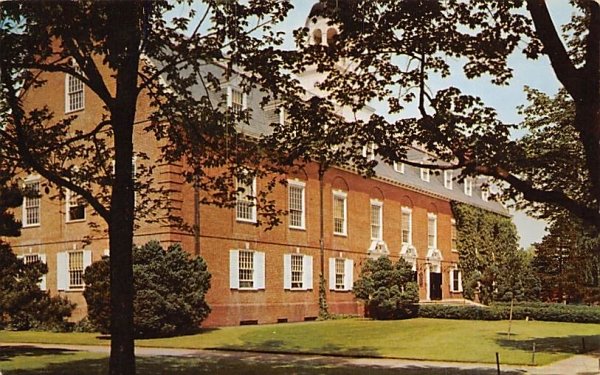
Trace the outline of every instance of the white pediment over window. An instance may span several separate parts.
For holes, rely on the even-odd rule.
[[[368,249],[368,254],[378,257],[384,255],[389,255],[388,245],[384,242],[386,241],[378,240],[372,240],[370,246]]]
[[[401,248],[400,255],[407,263],[411,264],[414,271],[416,271],[416,268],[418,255],[416,247],[412,244],[404,243]]]
[[[427,260],[431,262],[441,262],[443,259],[442,254],[440,250],[436,248],[429,248],[428,251],[427,256]]]

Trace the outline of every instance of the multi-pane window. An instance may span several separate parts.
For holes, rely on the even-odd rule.
[[[335,261],[335,289],[345,289],[345,260],[340,258],[336,258]]]
[[[452,190],[453,186],[453,172],[448,170],[446,171],[444,171],[444,187],[447,189]]]
[[[245,94],[241,90],[230,87],[228,89],[228,105],[234,112],[238,113],[246,109]]]
[[[345,193],[335,192],[333,198],[333,206],[334,228],[334,234],[346,235],[347,231],[347,225],[346,220],[347,216],[346,209],[347,199]]]
[[[462,290],[462,282],[461,277],[462,279],[461,271],[457,269],[452,269],[451,272],[450,276],[451,280],[451,291],[454,292],[461,292]]]
[[[437,216],[434,214],[429,213],[431,214],[428,214],[428,248],[433,249],[437,248]]]
[[[470,196],[472,196],[472,191],[473,183],[472,178],[468,177],[464,179],[464,191],[465,195]]]
[[[23,256],[23,262],[26,264],[32,264],[37,262],[40,261],[40,258],[38,254],[27,254]]]
[[[74,289],[83,288],[84,285],[83,280],[84,265],[83,256],[83,251],[68,252],[68,263],[69,285],[69,289]]]
[[[303,287],[303,263],[304,259],[303,255],[292,254],[291,257],[291,287],[299,289]]]
[[[412,242],[411,228],[412,226],[412,213],[410,209],[404,208],[402,210],[401,224],[402,236],[402,243],[409,244],[413,243]]]
[[[236,179],[237,192],[236,207],[236,220],[245,221],[256,222],[256,198],[255,194],[256,188],[256,182],[255,178],[240,178]]]
[[[428,182],[430,181],[430,173],[429,169],[425,168],[421,168],[420,171],[421,180]]]
[[[67,194],[67,221],[72,221],[85,220],[85,202],[82,197],[68,189]]]
[[[239,274],[239,288],[254,288],[254,253],[251,251],[239,251],[239,256],[238,260],[239,268],[238,266]]]
[[[371,142],[371,143],[367,144],[369,145],[363,146],[362,152],[362,156],[366,158],[368,158],[368,160],[374,160],[375,158],[375,144]]]
[[[453,251],[457,251],[457,235],[458,237],[457,230],[456,222],[453,218],[451,221],[451,250]]]
[[[84,85],[82,81],[74,76],[67,74],[66,77],[66,96],[65,111],[70,112],[80,110],[84,108]],[[79,68],[74,65],[74,69],[79,73],[81,72]]]
[[[382,240],[382,203],[378,201],[371,201],[371,240]]]
[[[23,212],[23,226],[40,225],[40,204],[41,203],[39,194],[40,194],[40,181],[32,181],[25,184],[26,196],[24,197]]]
[[[305,189],[304,184],[296,182],[290,182],[288,189],[289,219],[290,220],[289,225],[290,227],[295,228],[304,229],[305,225],[305,212],[304,208],[305,204]]]

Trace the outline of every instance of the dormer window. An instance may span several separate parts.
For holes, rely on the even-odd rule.
[[[336,29],[332,27],[327,30],[327,45],[329,46],[333,46],[335,43],[337,36],[338,33]]]
[[[362,156],[366,158],[368,158],[369,161],[371,161],[375,159],[375,147],[374,143],[370,142],[367,146],[363,146],[362,152]]]
[[[452,190],[453,186],[453,172],[449,170],[445,170],[447,171],[444,171],[444,187],[447,189]]]
[[[313,33],[313,44],[317,45],[321,45],[322,43],[322,33],[320,29],[315,29]]]
[[[395,171],[399,173],[405,174],[405,164],[401,162],[394,162],[393,166]]]
[[[465,195],[470,196],[472,196],[472,190],[473,182],[471,178],[470,177],[466,177],[464,181],[464,191]]]
[[[424,182],[429,182],[430,180],[430,170],[426,168],[421,168],[420,170],[420,174],[421,180],[426,181]]]
[[[242,111],[247,109],[247,95],[240,90],[232,87],[227,87],[227,103],[228,107],[232,109],[234,112],[238,113]]]
[[[67,74],[65,78],[65,113],[73,112],[84,109],[85,102],[84,97],[84,85],[82,81],[74,76]],[[81,73],[80,69],[72,59],[71,61],[71,65],[76,72]]]

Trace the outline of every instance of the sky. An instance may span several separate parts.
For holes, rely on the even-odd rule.
[[[514,76],[508,86],[493,86],[486,77],[470,80],[460,74],[452,75],[450,79],[443,82],[432,80],[431,85],[439,88],[450,85],[458,87],[465,93],[476,95],[482,98],[486,105],[496,108],[502,122],[515,124],[521,122],[522,118],[518,113],[517,107],[527,103],[523,88],[529,86],[550,94],[556,93],[560,85],[553,72],[548,59],[544,56],[537,60],[526,59],[522,54],[516,54],[510,57],[510,65],[514,70]],[[546,223],[531,217],[522,212],[511,211],[520,236],[520,244],[524,249],[536,242],[540,242],[545,233]],[[281,30],[293,30],[304,26],[308,14],[312,6],[317,1],[307,0],[295,0],[294,7],[287,19],[281,26]],[[571,15],[571,8],[567,1],[549,1],[549,6],[554,22],[559,25],[568,21]],[[373,102],[373,107],[381,114],[385,114],[385,106]]]

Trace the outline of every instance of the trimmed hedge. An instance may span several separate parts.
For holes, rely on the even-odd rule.
[[[562,322],[589,323],[600,323],[600,307],[579,305],[546,304],[540,303],[515,303],[513,310],[513,320],[523,320],[527,318],[534,320]],[[503,304],[495,304],[489,307],[450,305],[439,305],[435,304],[419,306],[419,316],[429,318],[469,320],[504,320],[509,319],[510,313],[510,304],[501,303]]]

